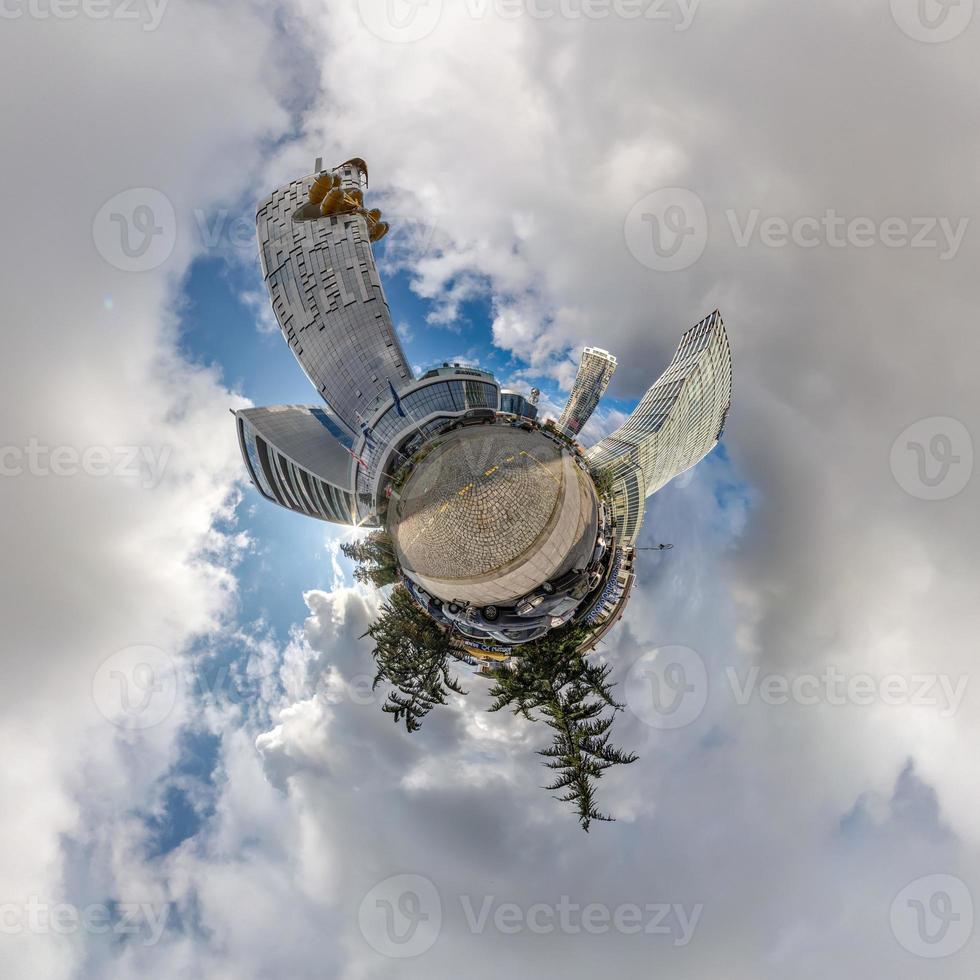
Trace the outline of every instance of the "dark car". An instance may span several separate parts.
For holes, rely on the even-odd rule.
[[[453,424],[453,428],[459,428],[467,426],[485,424],[493,424],[496,420],[496,413],[491,409],[481,409],[470,409]]]

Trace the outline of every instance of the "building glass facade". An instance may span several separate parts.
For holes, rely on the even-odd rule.
[[[287,342],[308,377],[351,437],[359,433],[358,414],[366,417],[389,392],[389,380],[397,390],[413,379],[392,324],[389,309],[375,264],[366,217],[356,212],[312,219],[293,217],[309,206],[309,192],[319,174],[313,174],[278,189],[258,205],[256,221],[261,268],[275,315]],[[367,170],[362,161],[352,161],[334,171],[342,178],[343,189],[362,194],[367,185]]]
[[[643,500],[698,462],[714,448],[721,436],[730,406],[732,394],[732,362],[728,340],[720,313],[716,311],[685,333],[674,357],[664,374],[656,381],[624,424],[586,453],[590,464],[595,470],[612,471],[614,478],[614,509],[626,544],[632,544],[638,534],[643,514]]]
[[[590,418],[608,386],[617,366],[616,358],[604,350],[592,347],[585,347],[576,379],[564,409],[558,423],[558,428],[567,435],[574,438],[578,436]]]
[[[383,474],[400,465],[397,459],[399,445],[403,454],[415,450],[402,444],[421,432],[427,437],[433,435],[451,419],[476,409],[497,410],[500,398],[499,386],[488,372],[468,371],[464,377],[457,376],[459,372],[441,370],[428,373],[410,389],[400,394],[398,407],[389,397],[389,407],[363,432],[358,453],[364,464],[358,464],[356,483],[362,513],[375,508],[378,484]]]
[[[527,525],[531,502],[544,500],[544,491],[525,492],[534,481],[527,473],[509,474],[498,465],[466,471],[473,461],[464,454],[426,485],[419,513],[402,513],[404,521],[438,513],[412,558],[420,582],[412,582],[412,565],[402,562],[406,584],[421,606],[472,649],[501,650],[537,637],[581,614],[598,638],[621,613],[633,583],[633,546],[642,525],[646,498],[705,456],[720,438],[732,398],[731,350],[717,310],[685,334],[672,361],[623,425],[583,456],[582,448],[533,426],[503,423],[484,432],[447,430],[494,422],[497,412],[521,419],[536,419],[540,392],[502,392],[492,374],[467,365],[444,363],[415,380],[393,327],[371,247],[388,231],[377,210],[364,209],[368,166],[356,158],[330,171],[321,170],[276,190],[257,206],[256,223],[261,267],[274,313],[289,347],[323,399],[319,406],[275,406],[234,411],[243,461],[259,494],[289,510],[336,524],[377,526],[388,497],[395,501],[394,521],[411,495],[393,492],[393,476],[414,455],[411,481],[455,441],[492,448],[503,439],[543,439],[560,450],[561,488],[586,484],[588,494],[569,494],[556,511],[545,509],[550,537],[531,560],[522,544],[489,577],[482,570],[469,581],[421,571],[443,540],[458,534],[444,565],[457,571],[463,558],[483,558]],[[567,436],[579,438],[616,371],[616,358],[600,348],[587,347],[557,428]],[[611,501],[599,505],[587,468],[611,477]],[[497,453],[508,464],[529,453]],[[444,492],[446,507],[432,508],[432,497]],[[500,496],[506,485],[516,488],[514,501]],[[454,472],[464,486],[447,486]],[[452,504],[457,518],[442,516]]]
[[[321,409],[302,406],[278,406],[269,408],[249,409],[236,413],[240,445],[246,466],[253,483],[265,498],[291,510],[329,522],[348,525],[355,523],[354,499],[350,488],[352,461],[347,449],[325,430]]]
[[[514,415],[520,418],[536,419],[538,412],[538,407],[520,393],[504,389],[501,393],[500,412],[507,414]]]

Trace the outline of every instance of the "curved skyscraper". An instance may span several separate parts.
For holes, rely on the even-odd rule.
[[[707,454],[719,439],[731,399],[731,359],[721,316],[716,312],[685,334],[674,359],[622,427],[586,453],[560,436],[579,437],[616,370],[617,359],[605,350],[587,346],[557,431],[537,423],[538,388],[525,395],[502,389],[493,374],[474,366],[446,361],[414,378],[394,330],[371,249],[389,230],[379,211],[366,208],[367,165],[356,158],[330,171],[316,163],[313,173],[274,192],[257,207],[257,230],[263,275],[282,334],[324,401],[316,406],[286,405],[234,411],[240,448],[250,478],[262,497],[294,512],[336,524],[383,529],[375,542],[387,540],[398,583],[466,658],[503,660],[553,630],[573,625],[585,628],[579,649],[592,649],[623,614],[634,580],[635,544],[647,497]]]
[[[617,364],[616,358],[607,351],[593,347],[586,347],[583,352],[577,376],[566,404],[558,423],[558,428],[572,438],[576,439],[593,413],[615,372]]]
[[[597,470],[610,471],[614,481],[614,511],[624,542],[634,543],[642,521],[645,498],[694,465],[713,449],[722,433],[731,402],[732,390],[732,364],[729,344],[720,312],[715,311],[684,334],[675,356],[664,373],[647,392],[635,410],[619,429],[601,441],[586,454],[590,464]]]
[[[262,272],[277,321],[296,358],[320,394],[352,437],[360,432],[359,420],[372,412],[381,399],[389,397],[389,383],[398,390],[413,378],[395,332],[370,245],[387,231],[378,211],[365,211],[362,199],[368,183],[367,165],[356,158],[331,171],[321,170],[276,190],[258,205],[256,223]]]
[[[333,523],[350,525],[357,523],[354,498],[351,491],[353,464],[348,438],[336,421],[322,407],[292,406],[276,406],[235,411],[241,450],[253,484],[265,498],[291,510]]]
[[[499,385],[490,373],[448,362],[415,380],[393,328],[371,248],[388,231],[379,211],[366,209],[367,165],[358,158],[331,170],[321,170],[318,160],[314,173],[279,189],[258,204],[257,233],[263,274],[277,320],[297,360],[324,399],[322,407],[282,406],[236,412],[240,447],[252,481],[263,496],[291,510],[337,523],[376,526],[383,503],[380,490],[409,453],[456,418],[482,412],[494,415],[500,407]]]

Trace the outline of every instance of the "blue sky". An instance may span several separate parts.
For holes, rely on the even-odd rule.
[[[314,404],[318,397],[279,333],[258,328],[255,309],[241,298],[246,294],[258,295],[263,304],[266,296],[257,261],[231,261],[211,254],[191,265],[178,306],[181,352],[191,361],[217,367],[225,384],[258,405],[299,403]],[[263,619],[281,636],[304,615],[303,590],[315,587],[329,588],[334,574],[327,542],[344,533],[269,505],[249,486],[238,512],[241,528],[251,535],[257,547],[238,567],[243,616]],[[403,344],[411,364],[425,368],[454,357],[468,357],[504,379],[527,364],[492,345],[492,313],[489,296],[465,302],[452,328],[430,325],[426,319],[433,305],[413,292],[409,273],[401,270],[383,280],[394,322],[409,329],[403,332]],[[542,375],[534,382],[559,405],[565,397],[553,380]],[[637,401],[604,397],[601,409],[629,412]],[[378,252],[379,265],[384,265],[384,244]]]
[[[635,3],[172,0],[152,25],[122,16],[152,4],[49,5],[7,0],[3,19],[5,287],[2,463],[37,441],[68,452],[166,450],[168,463],[152,488],[124,472],[24,470],[0,478],[6,575],[0,595],[5,643],[0,701],[0,974],[52,980],[373,979],[513,976],[713,978],[806,977],[976,980],[980,899],[979,700],[976,689],[977,386],[980,237],[977,107],[976,4],[909,0],[832,4],[652,2],[638,19]],[[339,531],[268,504],[246,486],[228,406],[313,401],[316,395],[278,333],[259,330],[267,302],[255,262],[254,202],[273,187],[356,154],[371,164],[371,193],[394,224],[383,253],[413,266],[380,274],[413,366],[472,356],[505,380],[537,356],[554,377],[571,378],[573,345],[598,344],[620,359],[606,407],[626,412],[663,368],[684,328],[720,308],[732,343],[736,389],[723,447],[650,499],[640,544],[674,543],[671,553],[642,552],[630,609],[602,646],[626,702],[614,738],[641,759],[603,778],[599,798],[618,820],[587,835],[541,788],[540,733],[505,713],[490,714],[477,684],[410,738],[362,696],[371,650],[361,639],[379,599],[336,561]],[[461,901],[555,905],[566,895],[583,904],[671,903],[704,910],[688,945],[622,932],[593,936],[469,927]],[[34,898],[51,906],[149,902],[172,926],[148,947],[137,937],[17,929]],[[399,907],[405,873],[442,894],[442,930],[432,948],[393,964],[360,912]],[[649,714],[650,662],[692,667],[685,725],[666,729]],[[918,215],[965,230],[956,254],[887,237]],[[162,230],[139,263],[124,247],[117,224],[150,206]],[[842,244],[779,236],[778,228],[820,227],[831,213],[861,230]],[[653,236],[682,199],[693,206],[669,270]],[[412,274],[427,297],[465,296],[455,330],[425,322],[432,306],[411,291]],[[149,663],[162,688],[136,720],[121,695]],[[831,669],[875,693],[838,700],[820,682]],[[916,463],[936,444],[953,449],[941,486]],[[946,893],[959,919],[916,923]],[[437,248],[414,249],[413,221],[432,229]],[[207,242],[203,231],[223,212],[236,227]],[[899,696],[923,675],[936,682],[921,699]],[[808,694],[780,701],[780,684]]]
[[[349,532],[303,518],[266,502],[248,484],[237,512],[237,529],[247,532],[253,544],[235,568],[239,586],[237,625],[202,643],[197,694],[226,694],[220,682],[230,674],[238,677],[251,652],[235,632],[266,637],[282,645],[308,612],[302,596],[309,589],[329,590],[336,585],[338,563],[349,584],[351,565],[334,547]],[[278,331],[260,330],[253,306],[242,300],[245,293],[266,299],[257,263],[208,256],[192,264],[179,301],[181,352],[190,361],[218,367],[224,384],[258,404],[314,403],[317,396]],[[433,305],[412,291],[409,273],[400,271],[384,280],[393,319],[402,329],[404,347],[412,365],[427,367],[453,357],[468,357],[503,378],[528,365],[492,344],[490,298],[466,301],[451,329],[425,321]],[[183,733],[178,761],[160,781],[156,812],[146,818],[151,859],[159,858],[199,831],[211,813],[214,769],[218,756],[216,738],[202,729]],[[716,510],[703,528],[670,528],[675,490],[668,488],[659,499],[651,500],[641,546],[659,543],[665,535],[681,547],[701,547],[703,538],[716,535],[720,548],[728,548],[744,527],[749,503],[748,487],[736,478],[723,444],[703,466],[704,478],[713,485]],[[644,591],[656,593],[660,577],[670,569],[669,557],[640,555]],[[542,376],[535,382],[559,405],[566,397],[552,379]],[[628,413],[637,401],[606,397],[601,405]],[[384,265],[383,245],[378,254],[379,264]],[[661,503],[665,521],[658,520]]]

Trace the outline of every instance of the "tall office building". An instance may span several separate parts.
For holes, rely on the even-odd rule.
[[[717,443],[722,433],[732,398],[732,365],[730,349],[721,314],[717,310],[686,333],[669,367],[647,392],[635,410],[619,429],[601,441],[586,454],[594,470],[611,471],[614,481],[614,511],[624,544],[633,544],[639,531],[644,511],[644,499],[701,460]]]
[[[348,525],[357,523],[354,498],[351,491],[354,465],[349,438],[329,411],[317,406],[275,406],[241,410],[235,413],[241,450],[252,482],[264,497],[288,509],[332,523]]]
[[[616,358],[604,350],[592,347],[586,347],[583,353],[577,376],[566,404],[558,423],[558,428],[571,437],[576,439],[593,413],[615,372],[617,364]]]
[[[262,271],[277,321],[297,360],[332,411],[352,438],[360,432],[359,418],[369,415],[381,399],[389,397],[389,382],[398,390],[413,378],[395,331],[370,246],[388,231],[378,212],[364,210],[363,196],[368,184],[367,165],[356,158],[331,171],[319,171],[276,190],[259,204],[256,217],[258,242]]]
[[[623,614],[634,580],[634,546],[648,496],[703,457],[719,439],[731,399],[731,360],[723,324],[717,311],[686,334],[672,362],[622,427],[584,455],[535,425],[541,391],[505,392],[491,373],[449,361],[414,378],[394,331],[371,248],[389,230],[379,211],[366,209],[367,164],[355,158],[329,171],[316,162],[313,173],[272,193],[257,208],[257,232],[263,274],[278,323],[297,360],[324,400],[319,406],[286,405],[233,411],[245,466],[260,495],[294,512],[337,524],[385,528],[393,540],[403,586],[469,656],[505,659],[513,649],[574,621],[589,627],[585,647],[592,649]],[[558,427],[576,438],[591,417],[616,368],[616,357],[588,346]]]

